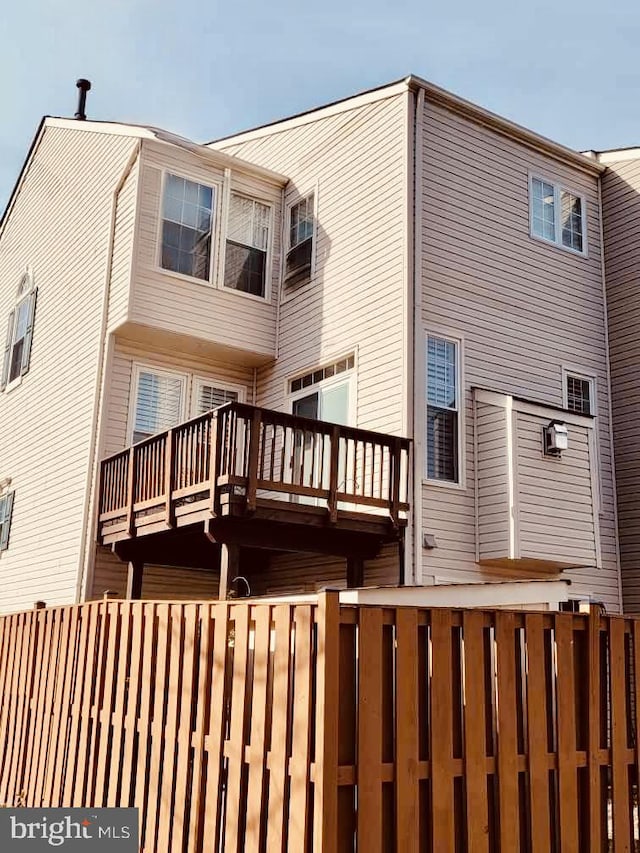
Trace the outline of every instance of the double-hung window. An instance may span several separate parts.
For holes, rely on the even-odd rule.
[[[0,390],[4,389],[19,381],[22,376],[28,372],[30,364],[30,359],[37,291],[34,285],[32,273],[28,270],[21,278],[13,310],[9,314]]]
[[[558,185],[532,175],[530,183],[531,231],[533,236],[540,238],[580,254],[586,254],[586,214],[584,198]]]
[[[427,479],[455,483],[459,483],[459,428],[460,406],[459,369],[459,343],[455,341],[432,335],[427,335],[427,404],[426,411]]]
[[[285,272],[284,277],[285,283],[292,285],[309,279],[311,275],[313,252],[313,243],[315,227],[315,216],[314,212],[315,196],[312,194],[289,207],[288,239],[287,243],[288,247],[285,262]]]
[[[224,286],[257,296],[264,297],[266,288],[267,260],[270,230],[271,210],[268,205],[236,194],[231,194],[228,216],[224,276]]]
[[[8,491],[0,495],[0,552],[7,550],[9,543],[9,537],[13,507],[14,491]]]
[[[240,390],[220,386],[216,383],[202,379],[194,378],[193,401],[192,408],[194,417],[216,409],[227,403],[240,400]]]
[[[136,369],[135,398],[132,432],[132,442],[136,443],[181,423],[185,418],[186,376],[142,367]]]
[[[188,276],[209,281],[211,261],[211,241],[215,193],[213,188],[170,173],[165,176],[163,200],[161,264],[162,268]]]

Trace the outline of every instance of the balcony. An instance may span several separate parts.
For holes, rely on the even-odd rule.
[[[311,552],[347,558],[349,585],[361,585],[363,560],[374,557],[385,542],[402,541],[408,509],[409,439],[299,417],[238,403],[232,403],[151,437],[101,462],[98,539],[129,563],[208,567],[220,560],[221,584],[225,592],[230,578],[223,578],[230,551],[258,549],[264,552]]]

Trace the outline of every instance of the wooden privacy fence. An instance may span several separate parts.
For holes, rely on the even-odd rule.
[[[613,616],[489,611],[339,606],[337,593],[325,593],[314,604],[99,602],[11,615],[0,619],[0,804],[36,806],[75,805],[134,805],[140,807],[143,851],[361,851],[502,851],[626,851],[638,849],[638,736],[640,622]]]

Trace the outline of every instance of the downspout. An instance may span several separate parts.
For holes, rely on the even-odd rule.
[[[425,97],[424,89],[419,87],[417,94],[413,119],[414,155],[413,206],[413,247],[414,251],[413,266],[412,344],[412,375],[414,380],[411,407],[413,419],[413,529],[414,561],[414,582],[419,585],[423,585],[423,551],[422,547],[423,533],[422,503],[423,441],[423,402],[425,392],[423,379],[422,358],[423,325],[422,320],[422,199],[423,155],[423,120]],[[416,400],[420,401],[421,405],[416,405]]]
[[[139,156],[143,140],[138,139],[112,194],[109,233],[108,240],[99,347],[98,375],[95,390],[92,421],[93,425],[89,451],[89,462],[86,481],[84,506],[85,510],[81,535],[80,562],[78,567],[76,589],[76,602],[80,603],[89,562],[89,545],[92,540],[89,535],[89,529],[93,530],[97,516],[97,504],[95,491],[99,476],[97,454],[98,450],[100,426],[98,422],[99,411],[104,411],[105,395],[105,377],[108,352],[106,345],[109,302],[118,199],[123,186]],[[94,500],[91,508],[92,495]]]
[[[602,191],[602,174],[597,177],[598,188],[599,220],[600,254],[604,320],[605,354],[608,398],[609,436],[611,455],[611,472],[613,496],[613,510],[615,530],[615,543],[618,584],[618,593],[620,613],[624,613],[623,606],[622,575],[620,553],[618,517],[618,496],[616,480],[616,464],[614,446],[611,373],[609,341],[605,259],[604,252],[604,237]],[[598,471],[599,480],[602,472]],[[597,459],[601,458],[599,453]]]

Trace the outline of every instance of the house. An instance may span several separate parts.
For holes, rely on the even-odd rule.
[[[4,216],[0,234],[0,318],[7,330],[0,408],[0,604],[5,610],[97,597],[106,589],[135,596],[183,598],[312,591],[327,586],[418,585],[569,579],[571,598],[597,600],[614,612],[623,606],[617,531],[604,266],[602,195],[608,168],[596,157],[574,152],[414,77],[318,109],[202,146],[157,129],[105,122],[44,118]]]

